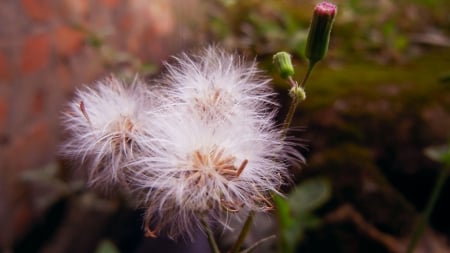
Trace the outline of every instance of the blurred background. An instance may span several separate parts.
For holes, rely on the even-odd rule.
[[[287,51],[293,55],[297,81],[302,78],[307,66],[303,53],[307,32],[315,1],[287,0],[184,0],[2,0],[0,4],[0,252],[160,252],[202,252],[205,242],[201,235],[197,244],[150,241],[141,236],[141,210],[134,210],[125,196],[104,196],[85,188],[82,178],[74,176],[73,165],[57,156],[58,144],[65,138],[58,118],[76,88],[113,73],[126,81],[138,74],[145,79],[160,74],[162,62],[178,52],[197,49],[212,43],[258,60],[262,69],[275,78],[273,85],[280,95],[280,122],[289,107],[288,85],[277,77],[270,60],[276,51]],[[304,207],[291,207],[292,220],[297,221],[295,232],[286,227],[279,213],[265,219],[273,220],[265,230],[289,242],[291,252],[403,252],[425,206],[435,183],[445,165],[426,153],[427,148],[450,143],[450,3],[446,0],[336,0],[339,10],[332,33],[330,48],[327,58],[318,64],[306,88],[307,100],[300,104],[293,125],[302,129],[291,133],[304,140],[303,152],[308,163],[299,171],[294,169],[295,179],[302,187],[290,195],[296,201],[306,201]],[[416,252],[450,252],[449,185],[447,181]],[[276,243],[257,252],[275,252]],[[227,241],[227,235],[217,231],[224,245]]]

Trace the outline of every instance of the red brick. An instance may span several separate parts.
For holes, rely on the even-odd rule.
[[[74,54],[79,51],[82,47],[84,43],[85,35],[80,31],[75,29],[68,26],[61,26],[55,29],[55,34],[56,48],[58,53],[62,56],[70,56]]]
[[[61,10],[64,15],[83,20],[83,18],[87,15],[89,10],[90,0],[63,0],[63,4],[64,8]]]
[[[36,21],[47,21],[53,18],[54,12],[52,8],[52,6],[49,0],[21,0],[21,4],[25,11],[28,16],[29,16]]]
[[[9,80],[11,76],[10,71],[11,71],[8,65],[9,65],[8,59],[2,51],[0,51],[0,80],[8,81]]]
[[[159,36],[164,36],[168,35],[172,33],[175,26],[175,18],[174,18],[170,3],[162,1],[160,2],[154,2],[148,10],[149,20],[150,26],[153,31],[154,35]]]
[[[125,14],[119,19],[118,26],[121,32],[128,33],[133,28],[134,24],[134,16],[129,13]]]
[[[134,55],[138,55],[140,53],[141,49],[141,45],[140,36],[139,36],[136,34],[130,34],[126,39],[126,47],[128,52]]]
[[[141,43],[146,46],[140,50],[143,52],[140,54],[145,54],[150,59],[154,61],[158,61],[158,59],[163,59],[167,57],[166,55],[167,53],[167,48],[163,39],[161,38],[162,36],[157,39],[155,39],[155,30],[151,27],[147,27],[141,35]]]
[[[100,0],[101,4],[102,4],[106,7],[110,8],[114,8],[117,7],[120,1],[118,0]]]
[[[31,108],[30,108],[33,115],[37,115],[41,114],[44,108],[44,93],[40,90],[33,95],[33,97],[31,103]]]
[[[70,69],[69,68],[66,64],[62,63],[60,63],[57,67],[56,74],[57,78],[57,82],[59,86],[58,88],[63,90],[63,91],[67,93],[71,92],[73,87],[72,86]]]
[[[6,124],[6,122],[8,115],[8,110],[9,108],[7,99],[3,97],[0,97],[0,132],[2,131]]]
[[[51,144],[54,137],[50,133],[50,127],[47,121],[43,120],[29,124],[31,125],[25,129],[23,133],[16,137],[15,141],[11,145],[8,151],[9,151],[7,155],[10,162],[10,167],[14,169],[14,173],[20,173],[25,170],[34,168],[37,164],[41,164],[47,160],[50,152]],[[27,159],[23,159],[24,156]]]
[[[22,50],[21,61],[21,71],[25,73],[31,73],[39,70],[45,67],[49,63],[50,51],[50,42],[48,36],[45,34],[40,34],[38,35],[32,35],[26,39]]]

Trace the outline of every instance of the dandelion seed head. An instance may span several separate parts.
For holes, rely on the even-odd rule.
[[[273,97],[274,93],[267,84],[271,81],[267,77],[263,76],[254,61],[248,62],[243,58],[236,55],[228,53],[215,47],[208,47],[198,54],[194,55],[183,54],[174,58],[175,64],[166,64],[168,75],[161,81],[171,87],[171,96],[178,98],[180,102],[190,105],[187,108],[193,116],[195,116],[212,121],[219,119],[235,120],[238,117],[256,116],[247,114],[261,113],[268,108],[266,103],[274,103]]]
[[[162,82],[167,88],[167,102],[164,111],[151,115],[153,141],[147,147],[147,153],[152,155],[135,160],[132,164],[137,176],[133,178],[137,191],[143,194],[142,205],[146,210],[146,223],[150,226],[151,234],[165,233],[172,237],[192,237],[194,231],[201,228],[199,221],[203,215],[227,227],[226,214],[249,210],[264,211],[271,209],[270,194],[277,191],[286,181],[289,176],[287,168],[291,161],[302,159],[289,142],[285,142],[281,129],[277,128],[274,119],[277,109],[268,79],[263,76],[253,63],[247,63],[241,58],[214,48],[208,48],[201,54],[192,56],[184,55],[178,57],[175,65],[166,65],[169,74]]]
[[[273,207],[269,196],[289,180],[288,166],[303,159],[292,142],[286,140],[283,133],[274,120],[278,107],[268,78],[257,68],[256,63],[214,47],[209,47],[200,53],[192,55],[183,54],[175,58],[174,64],[166,64],[166,72],[161,79],[152,82],[152,88],[136,80],[132,85],[127,85],[112,77],[78,91],[63,118],[64,125],[70,136],[61,149],[64,156],[80,160],[80,164],[88,171],[90,185],[113,186],[118,184],[129,193],[135,197],[141,208],[145,209],[144,221],[147,236],[164,234],[172,238],[184,237],[192,239],[195,231],[202,230],[201,219],[207,219],[229,228],[227,217],[249,211],[267,211]]]
[[[124,174],[126,170],[125,165],[130,158],[140,154],[143,139],[147,134],[148,119],[141,111],[148,107],[152,100],[145,91],[144,85],[136,79],[133,84],[127,85],[114,77],[110,77],[96,83],[94,86],[78,90],[63,117],[64,126],[70,136],[61,149],[62,156],[80,160],[80,166],[87,168],[90,184],[103,186],[125,181]]]

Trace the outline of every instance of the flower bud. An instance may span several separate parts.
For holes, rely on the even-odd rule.
[[[328,49],[330,37],[330,34],[336,13],[337,13],[337,8],[334,4],[326,2],[322,2],[317,4],[314,10],[314,14],[311,23],[308,35],[305,54],[308,59],[314,64],[322,59],[326,56]]]
[[[289,95],[293,98],[297,98],[299,102],[304,100],[306,99],[306,95],[305,90],[301,87],[292,87],[289,92]]]
[[[289,53],[285,52],[277,52],[273,57],[273,62],[278,70],[280,74],[281,77],[286,79],[287,78],[291,76],[295,73],[294,68],[291,61],[291,56]]]

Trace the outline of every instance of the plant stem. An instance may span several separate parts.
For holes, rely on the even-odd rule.
[[[285,119],[283,123],[283,129],[285,133],[290,126],[292,122],[292,120],[296,110],[299,103],[298,98],[295,96],[293,96],[291,101],[289,109]]]
[[[249,231],[252,224],[255,213],[254,211],[250,211],[243,227],[239,235],[237,240],[231,249],[229,253],[238,253],[240,248],[244,241]],[[284,134],[286,134],[287,130],[290,126],[296,110],[299,103],[300,102],[297,96],[292,96],[292,100],[287,114],[285,119],[283,125]],[[313,62],[309,62],[308,69],[300,85],[301,88],[304,88],[317,61]],[[292,77],[289,77],[288,80],[292,88],[296,88],[299,86],[297,82],[292,79]]]
[[[238,238],[234,244],[230,251],[230,253],[238,253],[247,235],[250,230],[253,220],[255,213],[254,211],[250,211],[245,222],[239,235]]]
[[[283,128],[286,133],[287,130],[290,126],[296,110],[299,103],[300,102],[297,96],[292,96],[292,98],[290,106],[287,114],[285,119],[283,123]],[[289,76],[288,81],[292,88],[300,86],[303,89],[306,85],[307,81],[308,81],[314,67],[317,62],[310,62],[306,73],[300,85],[290,77]]]
[[[219,249],[213,233],[208,223],[203,218],[201,221],[204,227],[207,234],[208,242],[213,253],[220,253],[220,251]]]
[[[311,74],[313,69],[317,62],[317,61],[315,62],[309,62],[307,71],[301,83],[300,82],[300,87],[304,88],[305,87],[308,80],[309,80],[310,74]]]
[[[276,235],[272,235],[267,237],[266,237],[262,239],[261,239],[253,244],[253,245],[246,249],[240,252],[241,253],[249,253],[251,252],[260,245],[272,239],[276,238]]]
[[[441,191],[448,177],[450,169],[450,165],[446,165],[441,171],[435,184],[425,210],[414,232],[406,252],[408,253],[412,253],[420,239],[430,218],[432,212],[435,206]]]

